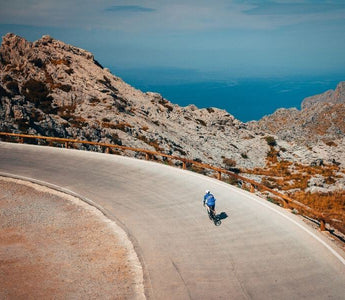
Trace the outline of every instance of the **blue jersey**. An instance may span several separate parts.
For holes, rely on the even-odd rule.
[[[209,193],[205,195],[204,198],[204,204],[205,202],[208,206],[212,206],[215,205],[216,200],[212,194],[210,193]]]

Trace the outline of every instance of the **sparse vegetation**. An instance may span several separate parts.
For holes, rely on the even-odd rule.
[[[35,107],[40,109],[44,112],[49,114],[50,113],[56,113],[57,109],[52,107],[52,103],[53,97],[49,96],[50,91],[48,89],[44,83],[33,79],[30,79],[23,85],[22,92],[26,99],[30,102],[34,103]]]
[[[76,107],[75,103],[74,105],[69,105],[61,107],[59,107],[57,112],[59,116],[68,121],[69,119],[74,117],[74,114]]]
[[[69,60],[65,59],[58,59],[54,60],[49,61],[54,65],[58,65],[62,64],[69,67],[71,63]]]
[[[267,136],[266,138],[265,136],[265,139],[268,145],[272,147],[275,147],[277,144],[275,138],[271,136]]]
[[[29,61],[36,66],[36,67],[41,68],[45,67],[45,65],[41,59],[40,58],[36,58]]]
[[[207,126],[206,122],[200,119],[195,119],[196,122],[203,126]]]
[[[128,131],[128,128],[132,128],[133,126],[128,123],[123,122],[119,122],[121,123],[109,125],[109,126],[113,126],[109,128],[111,128],[120,130],[126,132]],[[105,124],[107,123],[103,123],[103,125]],[[107,124],[106,126],[108,126]]]
[[[71,91],[72,87],[71,85],[67,84],[63,84],[58,87],[58,88],[63,91],[68,93],[69,92]]]
[[[104,76],[103,75],[103,79],[105,80],[99,79],[97,81],[105,86],[110,90],[116,95],[118,94],[118,90],[112,85],[110,79],[108,77]]]
[[[236,162],[235,160],[228,158],[223,158],[223,162],[226,166],[227,167],[235,167],[237,163]]]
[[[169,112],[173,110],[173,107],[170,103],[169,105],[169,101],[166,100],[162,98],[163,99],[160,99],[158,103],[162,105],[163,106],[168,109]]]
[[[181,148],[176,148],[178,147],[174,148],[174,151],[179,152],[182,156],[186,156],[188,154]]]
[[[267,157],[266,159],[268,163],[277,163],[278,161],[279,151],[275,150],[275,148],[271,146],[270,150],[267,153]]]
[[[302,203],[303,203],[317,211],[322,212],[326,218],[326,221],[339,230],[343,233],[345,233],[345,191],[340,191],[325,193],[308,193],[301,191],[292,194],[291,197]]]
[[[19,87],[17,82],[15,81],[10,81],[6,84],[6,88],[10,91],[11,91],[11,93],[15,95],[19,94]]]
[[[324,143],[328,146],[333,147],[337,147],[338,145],[333,141],[327,141]]]
[[[292,198],[308,206],[317,211],[322,212],[326,218],[333,226],[345,233],[345,191],[338,191],[327,193],[311,193],[306,191],[309,187],[309,182],[312,177],[319,176],[324,177],[324,183],[322,184],[332,185],[336,182],[336,178],[341,176],[337,174],[340,170],[339,166],[335,165],[304,165],[283,160],[274,162],[269,160],[265,168],[257,168],[251,171],[246,170],[246,173],[254,174],[262,176],[262,183],[268,187],[273,189],[277,189],[283,191]],[[333,217],[339,220],[339,222],[332,222]]]
[[[155,150],[159,152],[163,151],[163,148],[161,148],[158,141],[157,140],[151,139],[150,140],[145,136],[141,135],[140,134],[137,138],[147,144],[155,148]]]
[[[92,97],[89,99],[89,103],[92,105],[95,105],[101,102],[98,98],[94,97]]]
[[[73,74],[74,72],[75,71],[71,68],[68,69],[64,71],[69,75]]]
[[[123,131],[127,131],[125,130],[129,127],[121,127],[121,129],[119,128],[118,124],[116,124],[109,122],[102,122],[101,125],[103,128],[118,129],[119,129]]]
[[[78,116],[74,116],[74,117],[69,119],[69,124],[70,122],[71,126],[77,128],[82,129],[82,128],[87,126],[88,124],[88,122],[83,118]]]

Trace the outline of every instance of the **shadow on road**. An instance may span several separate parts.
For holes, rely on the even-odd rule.
[[[216,216],[221,220],[228,218],[228,214],[225,212],[222,212]]]

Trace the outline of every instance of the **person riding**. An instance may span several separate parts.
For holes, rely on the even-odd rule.
[[[211,210],[216,216],[215,205],[216,200],[212,193],[208,190],[206,190],[204,197],[203,204],[205,207],[205,203],[210,211]]]

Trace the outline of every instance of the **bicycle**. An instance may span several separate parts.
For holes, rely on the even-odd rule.
[[[214,222],[215,226],[219,226],[221,223],[221,221],[218,215],[216,215],[214,210],[210,209],[206,204],[206,207],[208,214],[210,220]]]

